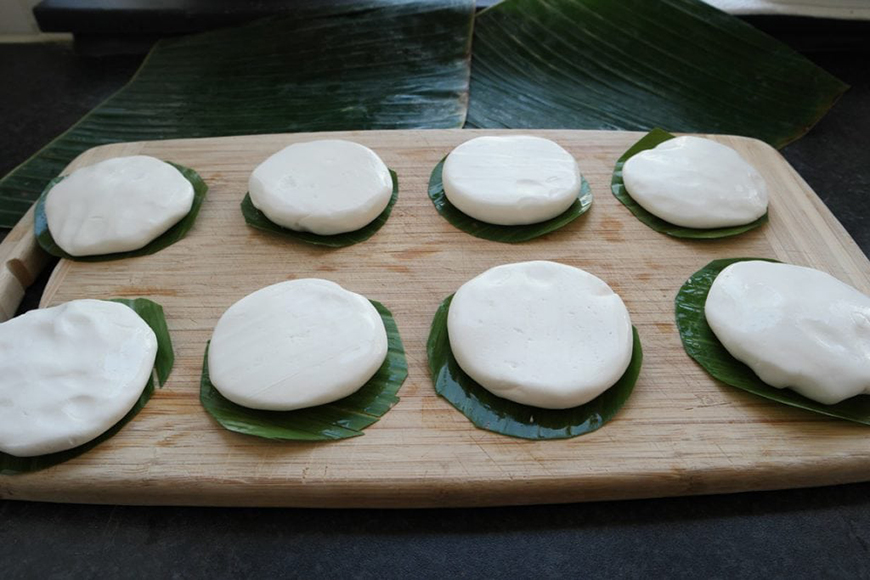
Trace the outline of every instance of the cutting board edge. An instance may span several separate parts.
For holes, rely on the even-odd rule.
[[[94,493],[93,482],[82,481],[66,486],[61,493],[53,486],[24,485],[18,489],[13,476],[0,476],[0,500],[12,500],[103,505],[143,505],[238,507],[267,507],[352,509],[385,508],[389,509],[486,507],[574,503],[724,494],[804,488],[864,482],[870,480],[870,462],[860,470],[845,457],[840,461],[819,462],[814,471],[784,472],[781,465],[758,467],[735,466],[733,470],[713,472],[704,468],[660,471],[635,474],[616,473],[609,476],[526,478],[521,479],[431,480],[419,478],[338,481],[298,480],[283,486],[282,482],[212,478],[102,479],[99,495]],[[433,493],[433,483],[441,489]],[[240,485],[245,493],[239,494]]]

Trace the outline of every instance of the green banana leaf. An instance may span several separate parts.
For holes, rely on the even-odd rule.
[[[246,194],[241,204],[241,210],[247,224],[252,227],[265,231],[278,234],[310,244],[336,248],[349,246],[366,240],[373,236],[387,221],[398,198],[398,179],[396,173],[390,170],[393,185],[392,194],[387,206],[374,220],[362,228],[354,231],[332,235],[320,235],[308,232],[302,232],[283,227],[273,222],[262,212],[254,206],[249,193]]]
[[[185,237],[194,224],[208,190],[208,186],[194,170],[171,162],[166,162],[179,170],[182,174],[192,185],[194,189],[194,196],[191,209],[186,216],[165,232],[142,248],[132,251],[79,257],[71,256],[57,245],[49,230],[45,209],[45,204],[48,193],[56,184],[63,180],[66,176],[59,176],[50,181],[36,203],[34,214],[34,231],[38,242],[45,251],[54,256],[77,261],[92,262],[115,260],[153,254],[175,243]]]
[[[436,165],[431,174],[428,189],[428,194],[438,213],[454,227],[481,239],[507,243],[520,243],[553,232],[568,224],[586,212],[591,206],[593,198],[588,182],[583,178],[580,192],[577,199],[566,211],[552,219],[533,224],[510,226],[491,224],[476,219],[464,213],[450,203],[444,190],[442,174],[445,157]]]
[[[714,260],[692,275],[680,289],[675,299],[676,323],[684,347],[688,355],[701,365],[715,379],[743,390],[780,403],[833,417],[870,425],[870,395],[859,395],[833,405],[826,405],[807,398],[789,389],[779,389],[766,384],[746,365],[734,358],[723,346],[707,323],[704,308],[711,285],[721,271],[732,263],[749,260],[757,260],[761,258],[735,258]]]
[[[434,317],[427,343],[427,351],[430,371],[436,392],[463,414],[478,428],[519,438],[538,440],[571,438],[595,431],[613,418],[633,391],[642,366],[643,354],[637,330],[633,327],[633,351],[629,366],[623,375],[613,386],[593,400],[581,406],[562,410],[543,409],[520,404],[497,396],[488,391],[468,376],[459,366],[450,348],[447,326],[447,317],[453,294],[442,302]]]
[[[361,0],[353,2],[321,1],[287,16],[262,20],[241,26],[158,42],[130,83],[0,181],[0,227],[12,227],[50,181],[78,154],[97,145],[131,141],[309,131],[377,129],[458,128],[465,122],[474,0],[430,0],[426,2]]]
[[[140,397],[128,413],[115,425],[94,439],[75,448],[50,454],[31,457],[18,457],[0,452],[0,475],[13,475],[41,470],[72,459],[88,451],[116,434],[125,425],[137,415],[150,399],[154,391],[154,380],[152,376],[148,381]],[[151,328],[156,334],[158,346],[154,369],[161,387],[166,383],[174,362],[174,354],[162,307],[158,304],[146,299],[139,298],[135,299],[111,299],[132,308]]]
[[[205,410],[228,430],[243,434],[278,440],[317,441],[337,440],[363,435],[363,430],[376,422],[400,400],[396,394],[409,374],[403,346],[396,324],[389,310],[379,302],[371,301],[380,314],[386,328],[388,339],[388,354],[383,364],[373,377],[356,393],[334,402],[318,406],[290,411],[270,411],[251,409],[235,404],[221,395],[211,382],[208,373],[208,344],[205,353],[201,380],[200,399]]]
[[[767,212],[760,218],[748,224],[738,226],[702,229],[679,226],[666,221],[654,215],[646,210],[631,197],[623,181],[623,168],[628,159],[643,151],[654,148],[661,143],[674,138],[675,136],[663,130],[655,128],[637,142],[620,157],[616,163],[612,177],[611,188],[613,195],[635,215],[643,223],[658,232],[680,238],[697,239],[714,239],[734,236],[756,228],[768,222],[768,216]]]
[[[475,22],[469,108],[467,126],[485,128],[539,128],[645,130],[658,126],[676,131],[748,135],[780,147],[801,136],[820,119],[848,86],[781,43],[738,19],[697,0],[506,0],[480,13]]]

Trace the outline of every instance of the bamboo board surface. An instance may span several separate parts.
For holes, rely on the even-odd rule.
[[[766,178],[771,194],[770,224],[731,240],[681,241],[649,230],[612,197],[609,187],[613,164],[641,133],[582,131],[525,131],[555,140],[575,156],[595,195],[591,211],[557,233],[515,246],[480,240],[455,229],[436,213],[426,193],[430,170],[454,146],[474,136],[508,131],[433,130],[295,134],[132,143],[104,146],[85,152],[68,170],[118,155],[147,154],[195,168],[211,187],[195,227],[186,239],[152,256],[101,263],[59,262],[43,295],[42,307],[78,298],[146,297],[163,304],[176,352],[176,364],[169,382],[119,434],[79,458],[41,472],[0,478],[0,498],[91,503],[356,507],[471,506],[585,501],[773,489],[870,480],[870,428],[786,407],[715,382],[685,354],[674,324],[673,299],[682,282],[712,259],[726,257],[765,257],[820,268],[870,294],[870,262],[809,187],[773,148],[749,138],[714,136],[742,153]],[[623,297],[644,345],[644,365],[633,395],[613,421],[594,433],[569,440],[530,442],[479,430],[435,393],[427,369],[425,347],[430,321],[440,302],[468,279],[497,264],[545,258],[580,267],[604,279]],[[222,311],[245,295],[271,283],[302,277],[325,277],[390,307],[405,343],[410,375],[400,392],[401,401],[361,437],[329,443],[272,442],[225,431],[201,408],[199,382],[205,345]],[[368,242],[337,250],[305,245],[247,227],[239,209],[251,170],[266,157],[289,143],[327,137],[351,139],[373,148],[399,176],[399,200],[387,224]]]

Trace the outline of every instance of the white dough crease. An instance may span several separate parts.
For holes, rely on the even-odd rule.
[[[765,383],[777,388],[789,388],[809,398],[825,404],[833,404],[859,394],[870,394],[870,297],[826,273],[806,267],[761,261],[741,261],[724,268],[712,284],[705,306],[705,315],[712,330],[731,355],[748,365]]]

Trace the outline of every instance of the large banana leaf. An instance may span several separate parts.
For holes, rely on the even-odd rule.
[[[780,403],[825,415],[870,425],[870,395],[859,395],[833,405],[826,405],[805,397],[789,389],[778,389],[763,382],[749,367],[732,356],[717,338],[707,322],[704,309],[711,285],[722,270],[737,261],[756,260],[760,258],[735,258],[714,260],[692,275],[680,289],[675,299],[676,323],[686,352],[713,377],[729,385]]]
[[[195,170],[173,163],[169,162],[190,182],[194,190],[194,197],[191,208],[187,215],[165,232],[140,249],[131,251],[78,257],[71,256],[56,243],[49,229],[45,208],[46,199],[51,188],[66,177],[61,176],[51,180],[36,203],[34,214],[34,231],[38,242],[45,251],[54,256],[73,260],[90,262],[114,260],[153,254],[173,244],[186,236],[189,230],[193,227],[207,192],[208,187]]]
[[[433,319],[427,344],[427,351],[429,367],[436,392],[463,414],[478,428],[519,438],[538,440],[571,438],[595,431],[613,418],[631,395],[640,372],[643,358],[642,349],[637,330],[633,327],[633,351],[629,366],[617,382],[603,393],[588,403],[573,408],[557,410],[539,408],[521,404],[497,396],[487,390],[465,373],[458,364],[450,347],[447,325],[447,318],[453,294],[442,302]]]
[[[371,301],[379,313],[384,323],[388,339],[388,353],[382,365],[372,378],[355,393],[332,403],[290,411],[272,411],[252,409],[238,405],[223,397],[210,380],[208,369],[208,345],[206,349],[201,379],[200,399],[204,408],[217,422],[230,431],[269,439],[305,441],[324,441],[344,439],[363,435],[363,430],[376,422],[400,400],[397,393],[408,375],[407,363],[399,331],[390,311],[379,302]]]
[[[121,90],[0,181],[0,227],[11,227],[65,165],[84,150],[101,144],[143,140],[325,130],[439,128],[462,127],[466,113],[473,0],[362,0],[314,4],[301,13],[158,43],[131,81]]]
[[[743,22],[696,0],[507,0],[477,15],[475,26],[468,126],[488,128],[554,128],[648,130],[656,126],[684,132],[730,133],[755,137],[779,147],[803,135],[831,106],[847,86],[784,45]]]
[[[0,475],[9,475],[37,471],[56,465],[83,454],[116,434],[125,425],[137,415],[150,399],[154,391],[154,381],[152,376],[148,381],[142,393],[130,411],[117,423],[96,438],[75,448],[50,454],[31,457],[18,457],[0,452]],[[174,364],[174,355],[170,337],[161,305],[143,298],[135,299],[112,299],[133,309],[152,329],[157,337],[158,349],[154,367],[161,388],[166,382]]]

